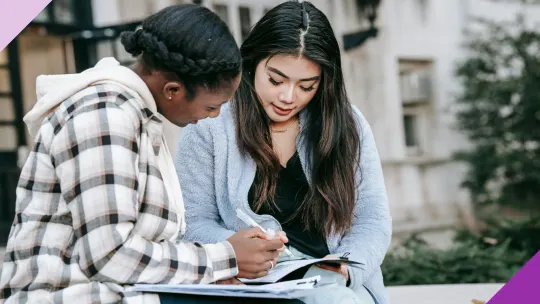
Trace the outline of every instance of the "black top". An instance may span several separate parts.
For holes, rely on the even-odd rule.
[[[306,178],[297,152],[288,160],[286,168],[281,168],[278,178],[276,187],[275,202],[279,210],[272,205],[266,204],[259,210],[258,214],[269,214],[276,218],[281,224],[283,229],[286,233],[289,240],[288,244],[295,248],[301,252],[315,258],[321,258],[330,254],[327,245],[325,237],[320,233],[312,231],[308,231],[303,224],[300,216],[298,215],[291,219],[290,217],[295,213],[303,201],[309,190],[309,185]],[[255,203],[253,197],[254,188],[252,184],[248,196],[249,204],[253,207]]]

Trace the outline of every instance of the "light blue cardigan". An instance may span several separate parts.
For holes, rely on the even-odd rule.
[[[253,182],[256,171],[256,164],[251,158],[242,156],[237,146],[234,123],[230,106],[226,104],[222,108],[220,117],[200,121],[183,129],[176,155],[175,164],[182,190],[186,211],[186,240],[207,243],[213,243],[225,240],[237,231],[247,228],[236,216],[236,209],[240,208],[249,214],[262,226],[280,231],[282,227],[271,215],[256,215],[248,206],[248,192]],[[349,252],[351,259],[365,263],[364,268],[350,270],[351,284],[363,284],[374,296],[378,304],[387,304],[387,298],[380,266],[389,247],[391,236],[391,220],[380,160],[371,129],[364,117],[357,108],[353,106],[357,119],[361,138],[360,167],[362,181],[358,186],[354,225],[343,235],[336,235],[328,238],[328,247],[331,253],[338,254]],[[297,137],[297,148],[306,176],[310,182],[310,171],[302,135]],[[300,122],[305,121],[307,113],[305,109],[300,115]]]

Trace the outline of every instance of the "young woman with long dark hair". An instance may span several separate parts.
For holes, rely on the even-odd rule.
[[[350,253],[350,258],[365,263],[361,269],[349,268],[344,265],[336,268],[321,265],[310,268],[304,276],[319,274],[342,285],[341,291],[309,297],[306,302],[327,303],[333,299],[337,304],[347,300],[358,303],[387,303],[380,267],[391,240],[391,220],[380,161],[371,129],[360,111],[349,102],[342,74],[340,49],[327,17],[309,2],[290,1],[282,4],[269,11],[254,27],[241,47],[243,76],[239,87],[230,103],[224,106],[220,116],[185,129],[180,140],[176,162],[186,205],[188,239],[207,242],[223,240],[245,226],[235,215],[238,208],[249,214],[264,227],[285,231],[289,240],[288,246],[295,256],[320,258],[329,255]]]

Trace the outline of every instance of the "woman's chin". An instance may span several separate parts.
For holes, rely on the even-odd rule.
[[[267,111],[266,112],[271,121],[275,123],[279,123],[288,121],[292,117],[291,113],[288,115],[280,115],[271,110]]]

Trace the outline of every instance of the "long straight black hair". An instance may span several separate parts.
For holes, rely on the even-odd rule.
[[[320,84],[316,93],[306,108],[308,115],[301,135],[307,146],[309,165],[311,173],[311,187],[298,212],[308,230],[314,230],[328,236],[334,233],[343,233],[352,226],[356,195],[358,160],[360,156],[360,139],[354,115],[346,93],[341,66],[340,49],[330,24],[325,15],[309,2],[289,1],[277,6],[268,12],[254,27],[241,47],[243,77],[240,86],[231,102],[235,120],[238,145],[241,152],[255,161],[257,168],[254,187],[255,201],[254,208],[256,212],[265,204],[273,204],[280,164],[277,156],[273,149],[269,127],[270,121],[264,110],[254,89],[254,77],[257,64],[267,58],[280,54],[304,57],[318,64],[322,70]]]

